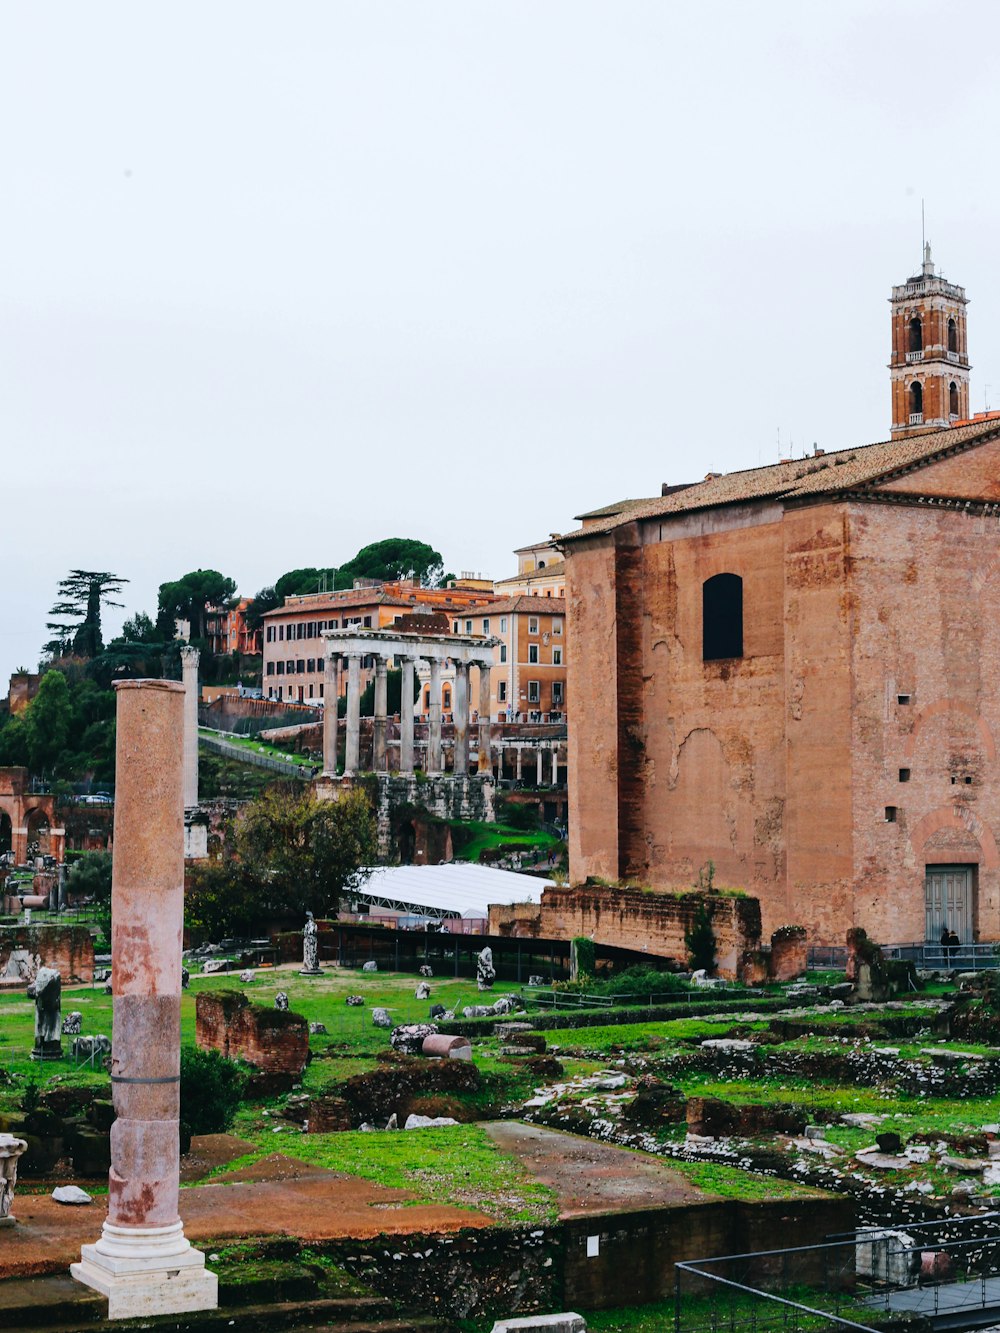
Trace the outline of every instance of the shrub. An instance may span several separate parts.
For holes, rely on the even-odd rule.
[[[716,960],[716,946],[710,911],[705,903],[701,902],[697,907],[690,927],[685,933],[684,940],[692,970],[703,969],[710,974],[714,969]]]
[[[183,1048],[181,1054],[180,1077],[180,1119],[192,1134],[223,1133],[229,1129],[242,1101],[247,1082],[247,1073],[241,1066],[227,1059],[217,1051],[194,1048]]]
[[[594,943],[591,939],[585,936],[574,937],[571,943],[576,959],[576,972],[578,977],[588,976],[593,977],[596,971],[596,955]]]

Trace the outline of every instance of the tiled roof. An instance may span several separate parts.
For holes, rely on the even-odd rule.
[[[563,559],[555,560],[541,568],[513,575],[496,581],[495,587],[499,589],[508,584],[517,583],[525,583],[533,581],[544,581],[551,578],[563,576],[565,569],[565,563]]]
[[[565,602],[563,598],[523,595],[516,595],[509,598],[496,601],[486,608],[491,616],[498,614],[540,614],[561,615],[565,613]]]
[[[863,490],[877,491],[877,483],[948,452],[1000,434],[1000,419],[994,413],[988,418],[907,439],[892,440],[716,476],[670,495],[625,502],[607,507],[607,517],[558,538],[561,543],[604,533],[626,522],[674,515],[697,510],[768,499],[790,499]],[[591,518],[601,511],[592,511]]]
[[[331,612],[335,613],[339,610],[350,610],[360,607],[376,605],[413,609],[417,604],[416,599],[409,599],[388,594],[372,589],[360,589],[344,595],[316,596],[315,600],[292,602],[266,612],[263,618],[275,618],[308,613]]]

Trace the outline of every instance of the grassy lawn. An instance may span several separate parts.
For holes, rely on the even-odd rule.
[[[463,822],[459,827],[464,830],[472,830],[471,838],[462,838],[460,843],[456,842],[455,855],[457,860],[478,862],[483,851],[503,845],[515,845],[519,847],[547,850],[558,848],[562,844],[558,838],[542,830],[527,830],[501,824],[490,824],[479,822]]]
[[[308,1163],[369,1180],[387,1188],[414,1192],[414,1203],[446,1204],[478,1211],[504,1223],[539,1225],[556,1220],[557,1211],[554,1191],[528,1177],[518,1161],[501,1150],[480,1126],[470,1124],[399,1132],[273,1135],[269,1132],[248,1136],[258,1145],[258,1151],[218,1169],[213,1178],[224,1180],[226,1175],[278,1150]]]
[[[307,758],[295,752],[287,752],[274,745],[251,738],[220,733],[206,728],[199,728],[199,735],[222,740],[229,744],[269,757],[281,760],[290,764],[311,768],[315,765],[316,760]]]

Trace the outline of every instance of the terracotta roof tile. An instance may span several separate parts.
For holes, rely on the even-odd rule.
[[[538,614],[561,615],[565,614],[565,598],[531,596],[521,594],[492,603],[487,609],[490,615],[503,614]]]
[[[625,502],[608,507],[608,517],[559,537],[560,544],[605,533],[624,523],[767,499],[790,499],[864,489],[877,490],[875,483],[956,448],[972,445],[1000,433],[1000,422],[993,413],[990,418],[907,439],[886,441],[717,476],[670,495]]]

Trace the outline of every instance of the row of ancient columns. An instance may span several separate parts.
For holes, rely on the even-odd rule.
[[[345,657],[347,662],[347,698],[344,778],[358,773],[360,762],[361,657],[373,654],[328,652],[325,661],[324,699],[323,768],[327,776],[337,775],[338,728],[338,662]],[[414,772],[414,685],[417,656],[397,655],[401,670],[399,773]],[[469,762],[469,663],[456,659],[453,703],[454,737],[454,774],[467,774]],[[441,682],[442,658],[429,657],[430,695],[426,770],[429,775],[443,774]],[[373,767],[376,772],[388,772],[387,735],[387,657],[376,655],[375,669]],[[490,747],[490,664],[479,661],[478,772],[491,774]]]
[[[514,744],[512,748],[512,743],[508,741],[503,744],[504,749],[514,748],[516,753],[515,767],[516,779],[520,782],[523,778],[523,754],[525,750],[534,751],[536,758],[536,786],[544,786],[544,756],[546,752],[543,746]],[[558,786],[559,751],[555,744],[551,749],[551,786]]]

